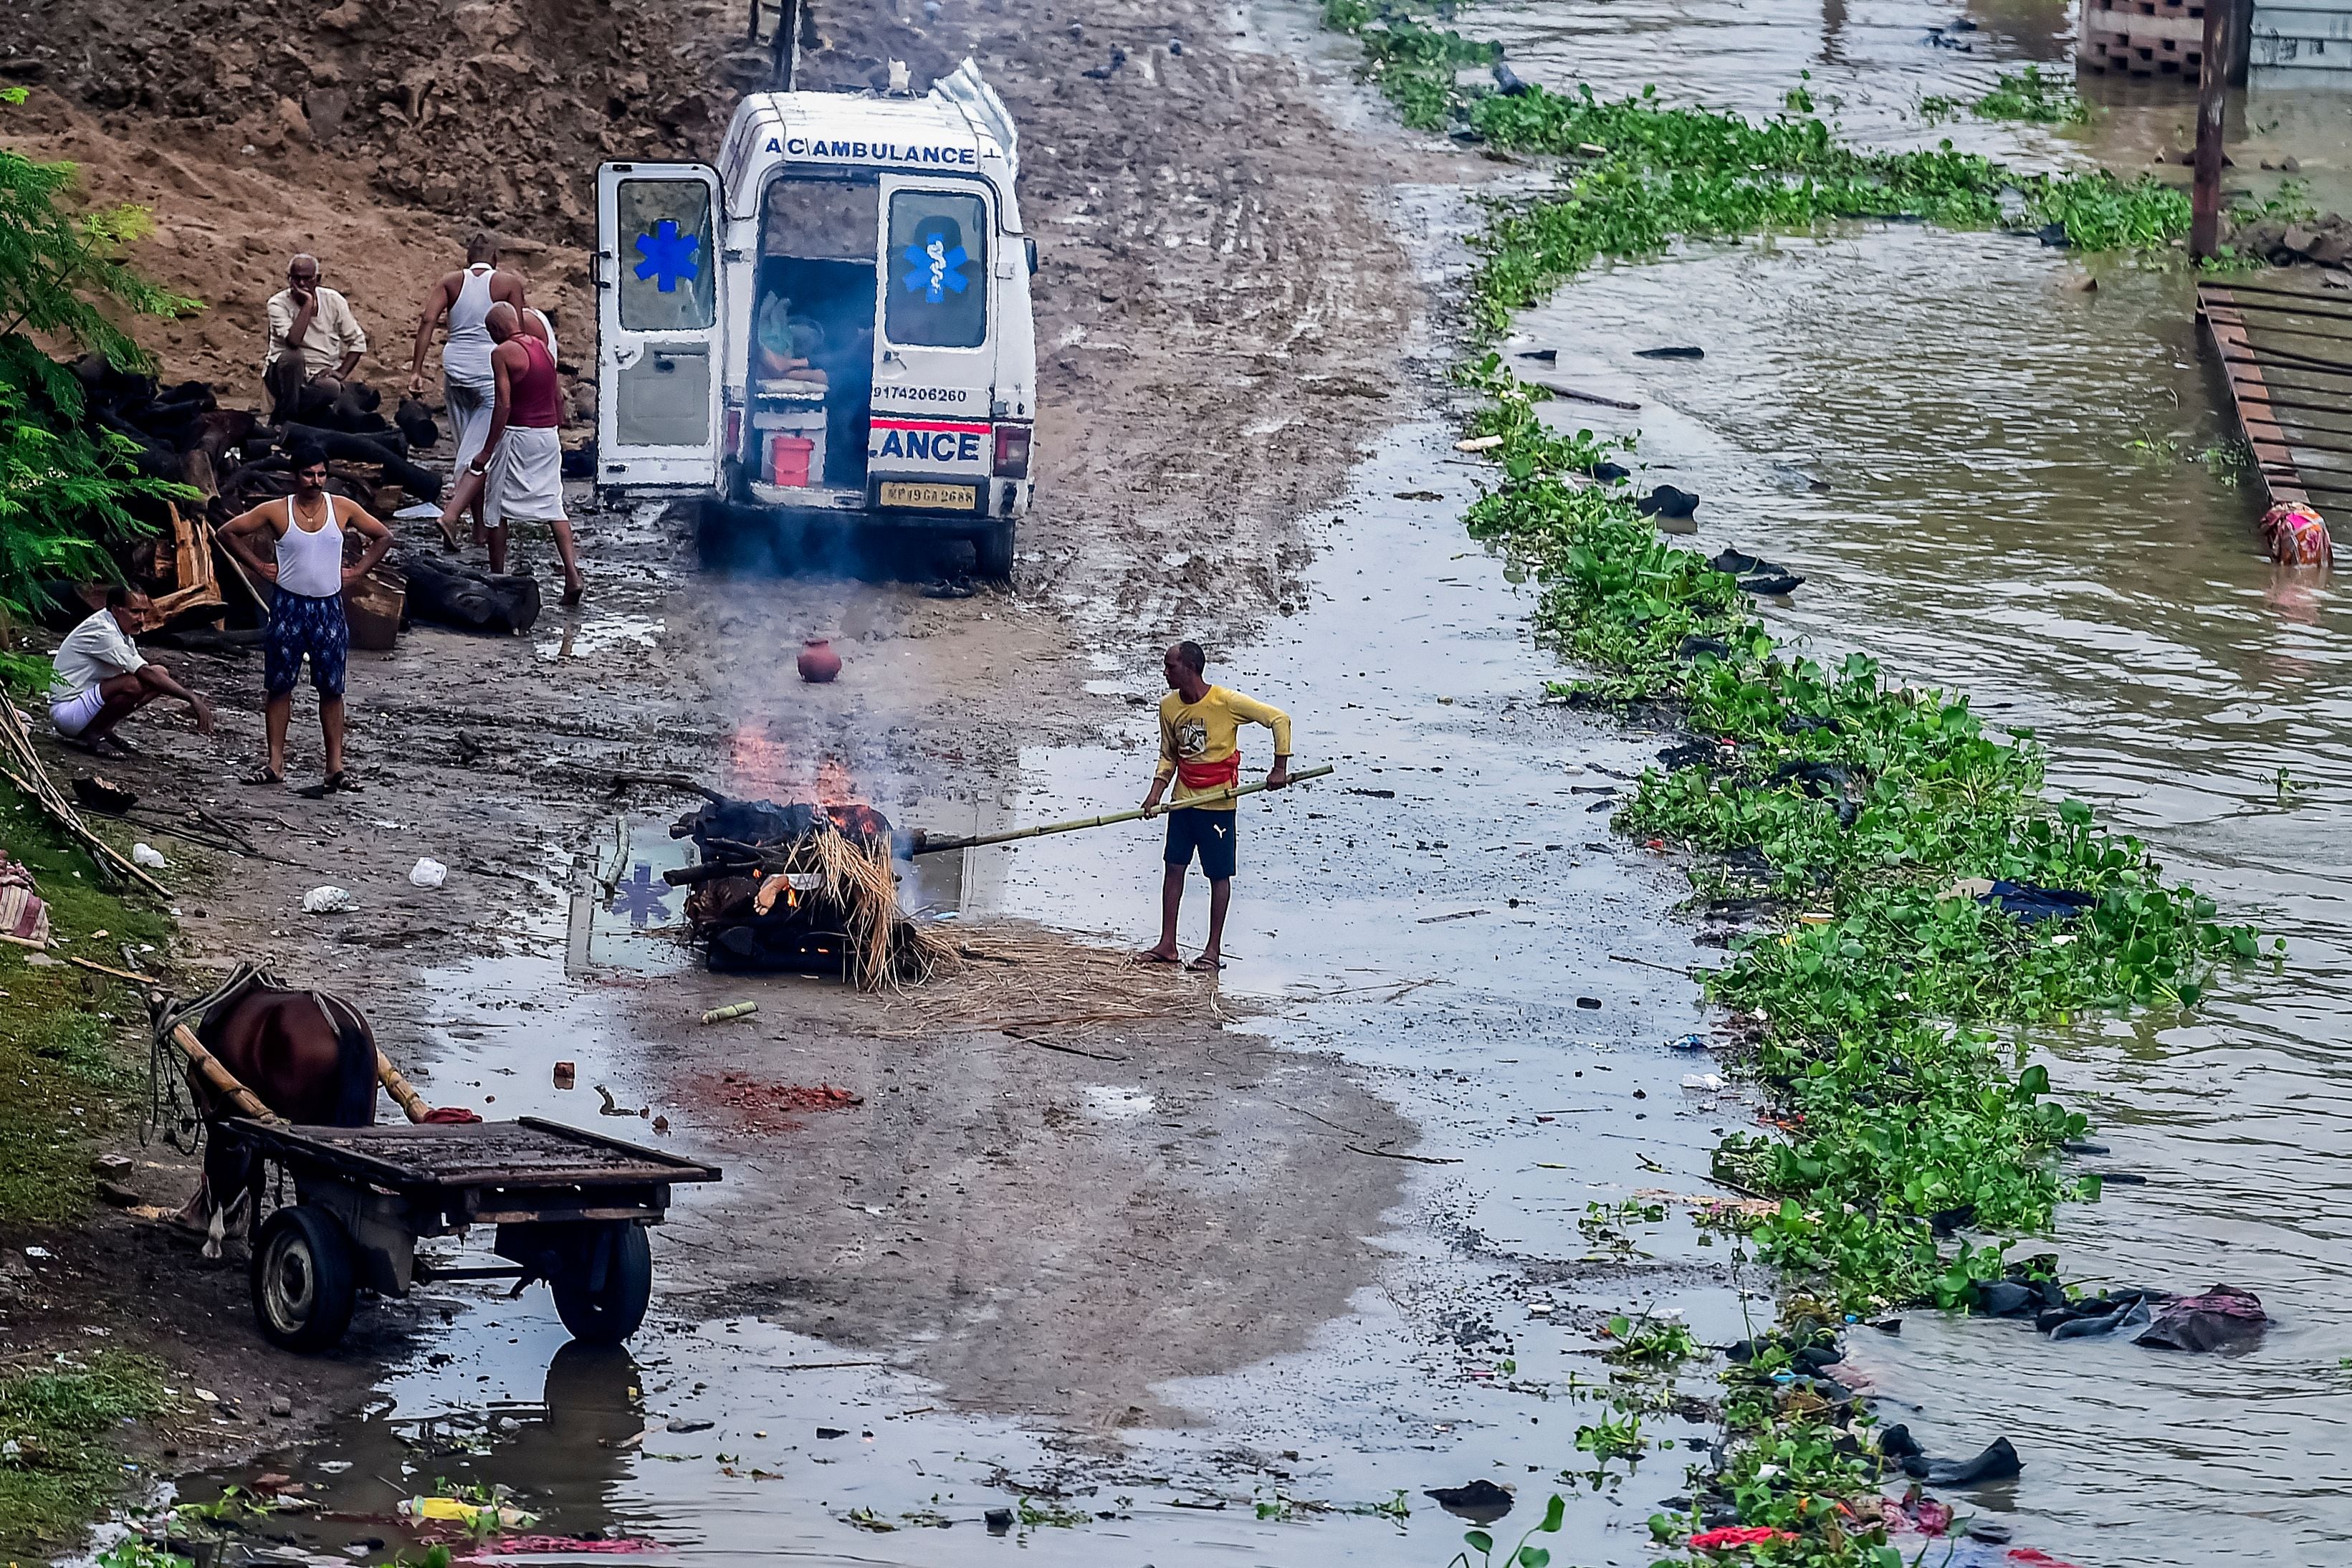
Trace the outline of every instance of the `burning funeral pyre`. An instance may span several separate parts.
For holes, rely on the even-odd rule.
[[[950,950],[940,939],[904,917],[898,909],[892,826],[881,814],[860,803],[824,805],[740,800],[706,790],[707,803],[672,826],[671,837],[693,839],[701,863],[664,875],[670,882],[694,886],[684,909],[695,940],[705,945],[708,967],[716,972],[791,971],[837,973],[868,989],[925,978]]]

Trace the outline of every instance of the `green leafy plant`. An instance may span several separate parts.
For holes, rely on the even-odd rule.
[[[1564,1521],[1566,1503],[1563,1498],[1556,1494],[1549,1499],[1543,1518],[1522,1535],[1519,1541],[1498,1559],[1495,1554],[1495,1540],[1490,1531],[1476,1528],[1465,1533],[1465,1547],[1450,1561],[1446,1568],[1474,1568],[1471,1552],[1477,1553],[1475,1568],[1547,1568],[1552,1555],[1549,1548],[1531,1544],[1538,1534],[1559,1534]]]
[[[140,476],[131,466],[132,442],[112,432],[91,432],[83,425],[84,388],[71,370],[56,363],[42,345],[59,344],[97,354],[121,369],[144,369],[148,362],[111,313],[177,316],[197,305],[142,280],[123,258],[130,245],[148,233],[151,219],[137,206],[79,209],[71,200],[77,171],[69,163],[39,162],[0,145],[0,631],[38,608],[47,578],[112,576],[103,541],[146,531],[130,510],[140,499],[196,499],[194,489]],[[0,675],[23,687],[44,681],[46,663],[0,649]],[[0,89],[0,106],[23,102],[23,89]]]
[[[2076,94],[2071,83],[2053,75],[2045,75],[2038,64],[2027,63],[2019,73],[2001,73],[1993,90],[1976,100],[1973,110],[1982,118],[2046,124],[2073,124],[2087,122],[2091,118],[2090,107]]]

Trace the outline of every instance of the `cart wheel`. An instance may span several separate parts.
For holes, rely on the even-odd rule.
[[[323,1351],[340,1342],[352,1316],[357,1293],[351,1244],[340,1223],[314,1205],[301,1204],[278,1209],[264,1226],[253,1251],[250,1271],[252,1302],[257,1321],[267,1338],[282,1348],[305,1352]]]
[[[650,1302],[652,1269],[649,1243],[644,1226],[620,1220],[598,1225],[550,1282],[561,1319],[575,1338],[593,1343],[617,1344],[637,1331]]]

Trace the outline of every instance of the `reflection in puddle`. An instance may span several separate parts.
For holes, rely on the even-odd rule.
[[[576,624],[566,623],[558,637],[537,638],[534,647],[541,658],[551,661],[590,658],[616,647],[656,648],[667,626],[664,619],[638,614],[616,614],[586,617]]]

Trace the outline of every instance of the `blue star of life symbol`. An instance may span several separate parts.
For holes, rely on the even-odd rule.
[[[940,303],[948,293],[962,294],[970,285],[963,269],[971,260],[962,246],[949,247],[944,234],[935,233],[921,244],[902,247],[902,258],[908,264],[901,283],[910,292],[921,292],[929,303]]]
[[[670,912],[666,902],[671,889],[655,883],[650,863],[639,862],[635,865],[634,876],[616,884],[607,910],[615,914],[625,914],[631,926],[641,929],[656,917],[667,921]]]
[[[642,258],[633,270],[639,280],[654,278],[659,292],[675,293],[681,280],[691,281],[699,277],[700,267],[697,258],[700,246],[700,237],[681,232],[676,220],[662,218],[652,230],[637,237],[634,245]]]

